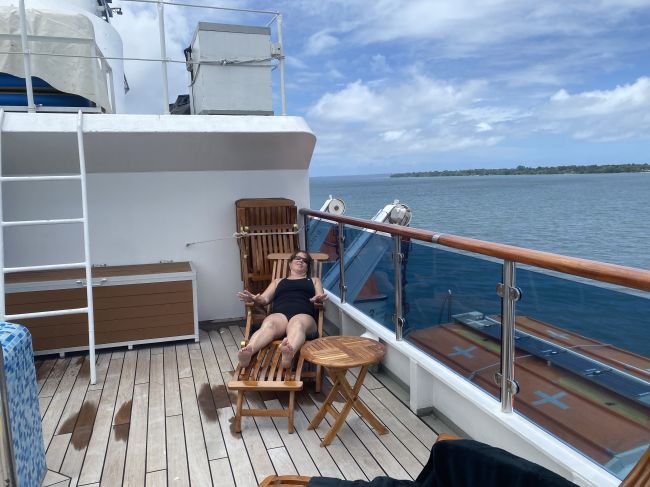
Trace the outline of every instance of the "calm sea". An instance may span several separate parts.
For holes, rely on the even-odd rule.
[[[369,219],[385,205],[397,198],[413,210],[412,227],[474,238],[646,269],[650,269],[650,173],[619,174],[437,177],[433,178],[392,178],[382,175],[311,178],[311,207],[319,209],[330,194],[345,200],[347,215]]]

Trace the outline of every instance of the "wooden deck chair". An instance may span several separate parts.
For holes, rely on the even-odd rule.
[[[296,391],[302,390],[303,384],[302,377],[313,378],[316,382],[316,391],[320,391],[322,380],[322,372],[321,367],[316,367],[314,371],[295,370],[297,360],[293,361],[291,369],[283,369],[280,365],[281,359],[280,340],[276,340],[253,356],[248,367],[237,366],[232,379],[228,384],[228,389],[237,391],[237,398],[235,420],[235,432],[241,432],[241,416],[265,416],[288,417],[288,432],[293,433],[293,417]],[[244,393],[251,392],[272,391],[285,391],[289,393],[289,402],[288,409],[243,409]],[[267,256],[272,263],[272,279],[287,277],[290,253],[278,253]],[[245,342],[249,340],[254,324],[253,304],[246,304],[246,326],[244,334]],[[313,261],[311,274],[319,278],[322,270],[322,262],[327,259],[327,254],[311,254]],[[323,321],[323,304],[318,305],[317,328],[318,337],[322,337]]]
[[[268,253],[291,253],[298,249],[297,220],[297,209],[294,200],[279,198],[256,198],[254,199],[241,199],[236,201],[236,224],[240,253],[241,271],[244,288],[253,293],[260,293],[267,287],[271,280],[272,273],[271,264],[267,258]]]

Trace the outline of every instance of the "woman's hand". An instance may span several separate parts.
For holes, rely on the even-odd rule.
[[[257,294],[253,294],[247,290],[245,290],[237,293],[238,298],[243,302],[246,303],[255,303],[256,299],[259,295]]]
[[[316,303],[322,303],[327,300],[327,294],[323,293],[319,294],[317,294],[309,300],[311,301],[309,302]]]

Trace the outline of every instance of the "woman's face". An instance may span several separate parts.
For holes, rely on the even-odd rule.
[[[306,253],[300,252],[291,260],[290,264],[290,270],[294,273],[303,275],[307,273],[308,266],[307,261],[308,263],[309,258]]]

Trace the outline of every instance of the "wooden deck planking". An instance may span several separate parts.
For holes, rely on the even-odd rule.
[[[201,420],[208,460],[212,460],[227,457],[227,453],[219,425],[214,396],[220,394],[219,390],[212,388],[208,378],[201,350],[191,350],[189,353],[195,390],[199,405],[199,412]],[[225,386],[222,384],[213,387],[220,388],[226,395]]]
[[[147,348],[144,348],[137,351],[138,356],[136,373],[135,380],[135,385],[149,382],[150,370],[151,351]]]
[[[282,472],[283,475],[298,475],[293,462],[288,452],[283,446],[279,448],[273,448],[268,450],[269,455],[274,468],[278,472]]]
[[[39,393],[39,397],[45,397],[54,395],[63,376],[70,362],[70,358],[64,359],[58,359],[54,367],[47,378],[44,384]]]
[[[187,460],[185,435],[183,427],[183,418],[179,415],[166,417],[168,464],[167,471],[167,485],[170,487],[181,487],[190,486]]]
[[[378,476],[386,475],[377,461],[365,447],[356,434],[351,430],[349,425],[346,420],[339,432],[338,436],[364,473],[368,480]],[[319,395],[311,394],[310,396],[317,405],[319,409],[325,399]],[[331,419],[327,417],[324,419]]]
[[[124,481],[123,485],[129,487],[140,487],[144,485],[145,481],[146,454],[147,448],[147,424],[148,402],[149,386],[145,383],[135,384],[133,396],[132,412],[129,433],[125,465]]]
[[[62,463],[72,435],[72,432],[67,434],[59,435],[55,435],[50,443],[48,450],[47,448],[46,462],[48,470],[55,472],[60,471]]]
[[[59,471],[63,474],[69,476],[72,480],[71,484],[76,485],[80,474],[86,453],[93,430],[97,411],[102,393],[101,389],[100,390],[88,391],[76,420],[69,445],[64,458],[63,463]]]
[[[237,487],[250,486],[254,486],[258,484],[245,446],[240,434],[235,433],[231,428],[234,421],[234,410],[230,407],[218,409],[218,415],[221,428],[224,433],[224,438],[226,445],[234,479]]]
[[[96,377],[96,383],[88,385],[88,390],[100,390],[103,388],[107,373],[109,367],[112,354],[109,352],[105,352],[97,354]]]
[[[201,331],[199,342],[98,353],[98,384],[89,386],[87,357],[43,360],[36,364],[41,387],[39,402],[44,413],[44,429],[49,445],[47,459],[52,485],[89,486],[119,485],[132,486],[193,486],[256,487],[262,479],[271,474],[321,475],[352,480],[373,478],[379,474],[411,479],[418,474],[429,454],[429,446],[437,435],[376,379],[369,375],[359,395],[391,431],[386,435],[378,435],[353,411],[338,435],[326,449],[318,446],[333,420],[328,416],[316,430],[307,430],[309,422],[324,399],[324,394],[314,394],[312,385],[297,395],[293,434],[288,434],[286,418],[243,418],[241,435],[232,431],[234,418],[233,403],[235,396],[227,391],[224,385],[230,378],[242,333],[239,326],[209,332]],[[250,394],[249,403],[252,407],[287,407],[288,396],[274,393],[262,395]],[[326,380],[325,393],[332,386]]]
[[[79,480],[80,485],[99,482],[101,478],[104,461],[106,454],[106,450],[112,428],[112,421],[122,368],[123,362],[122,358],[111,359],[111,360],[96,416],[94,420],[92,433],[80,475]]]
[[[381,403],[373,394],[362,387],[360,392],[360,396],[363,401],[384,424],[402,445],[402,450],[411,454],[419,462],[419,468],[416,473],[417,474],[428,460],[430,453],[430,449],[426,447],[418,438],[401,423],[394,413]],[[386,435],[381,435],[382,440]],[[402,465],[406,466],[403,461]],[[395,448],[399,448],[398,444]]]
[[[235,487],[235,484],[230,465],[228,458],[221,458],[223,459],[214,460],[210,462],[210,467],[212,474],[213,479],[219,479],[218,483],[219,487]]]
[[[211,477],[206,447],[193,381],[191,377],[185,377],[180,379],[181,400],[183,413],[182,415],[185,434],[187,439],[186,443],[190,480],[193,485],[211,485]]]
[[[165,412],[166,416],[180,415],[182,412],[181,408],[177,362],[176,354],[176,350],[174,346],[166,346],[163,354],[164,372],[165,400]]]
[[[222,373],[226,372],[230,370],[234,370],[231,362],[229,357],[226,352],[224,344],[221,338],[221,333],[214,331],[210,331],[209,334],[210,340],[214,351],[216,355],[217,362]]]
[[[48,378],[50,374],[57,362],[57,358],[45,359],[36,370],[37,383],[37,387],[39,394]]]
[[[295,464],[299,475],[314,476],[320,474],[299,434],[289,434],[287,428],[287,418],[274,417],[273,420],[286,448]],[[276,409],[280,407],[280,401],[276,399],[271,401],[266,401],[267,408]]]
[[[159,470],[154,472],[150,472],[146,474],[146,487],[167,487],[167,474],[166,470]]]
[[[178,377],[183,378],[192,377],[192,372],[189,359],[188,348],[186,344],[176,346],[177,361],[178,367]]]
[[[423,427],[424,423],[407,407],[389,391],[384,388],[371,391],[384,406],[394,412],[404,426],[420,440],[429,451],[437,438],[437,434],[428,427]]]
[[[151,472],[166,469],[167,463],[165,417],[165,398],[163,354],[151,354],[150,370],[149,394],[148,415],[147,444],[146,461],[146,471]]]
[[[44,445],[46,450],[54,434],[66,404],[70,396],[74,385],[83,362],[83,357],[70,362],[60,382],[51,402],[48,407],[45,415],[42,420],[42,429]]]

